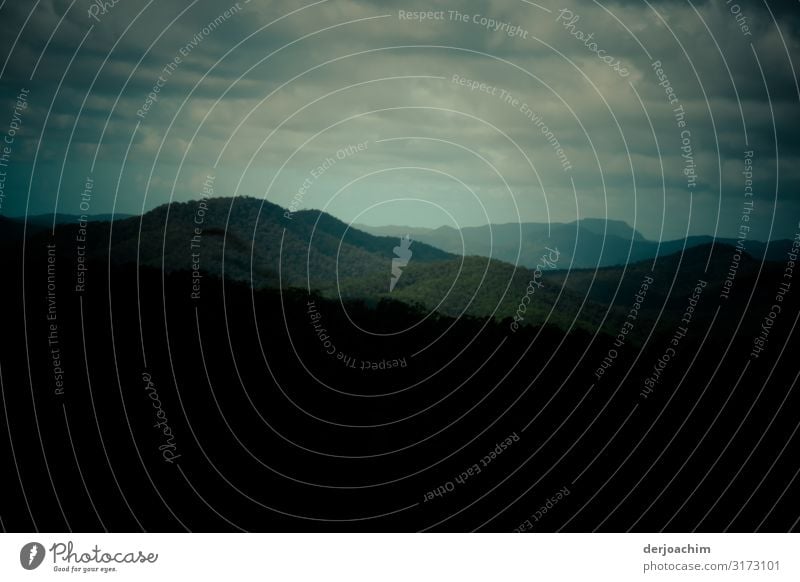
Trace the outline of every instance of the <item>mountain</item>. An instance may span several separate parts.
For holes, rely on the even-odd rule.
[[[75,223],[79,222],[82,216],[80,215],[61,213],[54,214],[45,214],[27,215],[27,222],[30,227],[52,227],[54,220],[56,225]],[[124,213],[106,214],[96,214],[86,215],[87,222],[106,222],[114,220],[121,220],[135,215]],[[9,219],[18,222],[26,222],[26,216],[9,217]]]
[[[645,240],[643,236],[624,221],[598,218],[585,218],[568,224],[576,225],[580,228],[594,234],[617,237],[629,240]]]
[[[14,244],[21,240],[24,232],[24,225],[20,222],[0,216],[0,243],[9,244]]]
[[[373,235],[351,227],[330,215],[313,210],[291,214],[275,204],[254,198],[240,197],[167,204],[143,215],[117,221],[92,223],[82,232],[78,224],[58,225],[54,242],[48,230],[33,235],[30,247],[41,252],[52,241],[66,262],[75,263],[79,244],[87,262],[107,263],[109,251],[115,265],[140,264],[173,273],[190,272],[194,286],[185,289],[188,298],[201,293],[203,277],[214,276],[224,280],[244,282],[254,289],[297,288],[318,293],[320,297],[374,307],[386,301],[399,301],[422,311],[452,317],[468,316],[505,321],[509,329],[547,323],[566,330],[576,328],[615,334],[624,322],[643,278],[652,275],[656,283],[640,313],[647,321],[673,321],[699,278],[710,281],[708,295],[718,295],[735,249],[719,242],[689,247],[686,251],[599,269],[576,269],[566,251],[542,238],[522,252],[519,263],[531,264],[531,269],[476,254],[465,256],[444,251],[419,240],[412,241],[407,262],[394,263],[399,237]],[[780,264],[762,263],[745,254],[739,263],[735,293],[748,285],[780,278]],[[584,227],[576,224],[553,227],[579,229],[584,237],[595,237],[598,250],[602,245],[597,223],[590,222]],[[631,338],[638,341],[646,337],[647,325],[638,325]],[[494,230],[506,235],[513,227],[518,233],[521,225],[502,225]],[[770,286],[760,286],[757,292],[769,300]],[[708,322],[712,312],[704,307],[698,318]],[[631,230],[635,246],[645,242]],[[529,234],[542,225],[525,225]],[[394,274],[399,276],[391,292],[389,287]],[[622,222],[614,227],[619,233],[625,229]],[[479,229],[465,229],[468,238]]]
[[[343,222],[325,213],[302,211],[286,217],[286,210],[269,202],[248,197],[207,199],[199,202],[177,202],[159,207],[139,217],[89,224],[83,237],[87,260],[99,260],[111,255],[117,264],[136,263],[165,269],[170,272],[197,270],[229,279],[245,281],[256,287],[294,286],[321,289],[334,289],[337,281],[380,274],[388,289],[394,247],[398,244],[398,238],[378,237],[350,228]],[[454,260],[454,255],[418,242],[413,245],[414,262]],[[76,221],[57,226],[58,247],[76,249],[81,228]],[[50,233],[40,233],[45,240]]]
[[[564,264],[576,268],[591,268],[621,265],[665,256],[687,249],[716,242],[732,246],[738,242],[734,239],[715,239],[709,236],[692,236],[687,238],[660,242],[648,240],[623,221],[590,218],[568,223],[513,223],[456,229],[448,226],[431,229],[412,228],[401,226],[376,227],[357,225],[360,230],[382,236],[402,236],[407,233],[416,240],[442,249],[453,254],[478,255],[497,259],[533,269],[539,256],[548,248],[556,248],[563,254]],[[791,246],[791,241],[781,240],[768,243],[746,240],[745,247],[750,254],[770,260],[780,260]]]
[[[519,324],[536,324],[547,320],[563,328],[582,324],[579,311],[600,313],[601,306],[584,302],[570,290],[544,286],[536,290],[536,301],[528,303],[526,288],[537,275],[531,270],[479,256],[460,257],[414,239],[408,264],[401,266],[395,288],[390,289],[399,237],[377,236],[352,228],[329,214],[306,210],[289,215],[282,207],[256,198],[238,197],[174,203],[156,208],[140,217],[90,224],[83,230],[76,222],[57,226],[54,240],[48,228],[33,235],[29,247],[41,253],[52,242],[65,262],[75,263],[79,247],[86,262],[107,263],[109,252],[115,265],[135,264],[162,269],[167,273],[192,272],[199,283],[204,275],[244,282],[256,289],[297,287],[312,290],[328,298],[359,301],[374,306],[384,300],[400,301],[423,310],[449,316],[467,315],[500,320],[518,315]],[[545,268],[549,269],[563,266],[557,259]]]
[[[787,263],[764,262],[716,242],[648,261],[591,269],[566,269],[559,253],[538,256],[539,271],[480,256],[461,257],[414,241],[393,293],[388,292],[398,238],[372,236],[316,211],[286,217],[284,208],[240,197],[168,205],[136,218],[28,231],[22,256],[23,224],[0,218],[0,267],[5,275],[0,297],[5,310],[0,335],[0,392],[9,446],[0,445],[4,474],[25,476],[25,487],[8,486],[2,524],[10,531],[28,531],[35,516],[38,529],[54,531],[141,530],[356,531],[519,529],[531,511],[568,483],[571,494],[535,526],[544,529],[627,531],[753,529],[784,531],[794,526],[791,495],[782,495],[796,473],[796,463],[776,462],[796,424],[797,397],[787,379],[796,376],[798,295],[793,288],[776,299]],[[520,500],[521,491],[532,501],[516,511],[501,511],[488,527],[483,511],[466,521],[448,521],[475,500],[494,495],[501,510]],[[621,488],[628,501],[622,506],[613,480],[646,486]],[[474,479],[461,476],[477,462],[487,469]],[[497,459],[490,456],[510,434],[515,440]],[[720,295],[736,264],[729,299]],[[729,446],[733,434],[754,446]],[[652,491],[671,491],[653,506]],[[753,483],[769,493],[754,499]],[[753,359],[754,339],[765,353]],[[731,473],[747,467],[732,487]],[[75,289],[82,264],[84,284]]]

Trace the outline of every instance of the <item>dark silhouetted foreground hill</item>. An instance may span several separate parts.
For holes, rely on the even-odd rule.
[[[197,284],[190,269],[135,266],[136,243],[116,236],[138,231],[137,220],[113,228],[111,261],[101,252],[109,224],[94,224],[86,234],[95,241],[80,290],[76,289],[77,260],[73,227],[29,238],[24,264],[20,244],[4,246],[0,365],[3,489],[2,522],[9,531],[88,531],[399,531],[434,530],[637,531],[784,530],[795,521],[797,444],[788,437],[797,425],[798,394],[791,389],[798,367],[790,356],[798,346],[791,333],[797,316],[796,294],[788,294],[760,358],[748,358],[774,294],[775,272],[748,259],[740,267],[730,302],[718,299],[719,279],[731,257],[716,253],[706,274],[704,250],[659,261],[643,309],[654,310],[663,302],[669,318],[636,320],[641,343],[618,343],[589,320],[567,334],[557,326],[522,326],[512,333],[507,322],[485,316],[456,318],[385,298],[339,300],[297,288],[259,287],[205,273]],[[638,264],[621,269],[547,273],[545,284],[610,302],[612,309],[627,310],[650,265]],[[709,280],[696,309],[706,315],[694,319],[646,398],[641,395],[668,347],[699,275]],[[418,260],[419,271],[405,270],[409,289],[448,280],[447,261]],[[157,263],[149,248],[162,249],[156,214],[145,218],[143,256]],[[352,251],[370,260],[387,257],[379,239],[366,238]],[[184,231],[167,235],[167,258],[186,255]],[[550,496],[566,487],[571,494],[539,520],[532,518]],[[491,264],[487,285],[501,287],[510,265]],[[329,238],[314,260],[326,265],[335,239]],[[728,329],[748,313],[735,336]],[[276,250],[258,247],[266,261]],[[459,477],[476,464],[482,472]],[[465,267],[470,278],[481,265]],[[293,248],[305,244],[295,232]],[[323,232],[334,238],[336,223]],[[754,283],[759,292],[747,302]]]

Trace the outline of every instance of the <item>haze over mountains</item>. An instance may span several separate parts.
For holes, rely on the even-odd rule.
[[[487,246],[490,227],[422,229],[399,227],[371,228],[372,234],[350,226],[330,215],[310,210],[288,214],[282,207],[255,198],[239,197],[167,204],[145,214],[109,222],[93,222],[84,228],[74,221],[58,221],[54,243],[66,262],[74,262],[79,244],[88,262],[107,263],[109,252],[114,265],[139,264],[173,273],[190,272],[201,290],[202,278],[209,275],[246,283],[256,289],[297,287],[334,300],[358,301],[372,307],[383,301],[397,301],[452,317],[464,315],[502,319],[515,318],[521,325],[548,322],[564,329],[577,327],[614,333],[626,315],[642,279],[652,273],[656,283],[641,313],[661,320],[673,318],[670,308],[677,312],[699,278],[709,281],[708,294],[717,294],[729,270],[734,249],[721,240],[712,245],[708,236],[659,244],[647,240],[623,222],[591,220],[549,226],[535,223],[491,226],[491,246]],[[757,278],[763,281],[779,278],[780,264],[763,262],[745,254],[737,266],[736,287],[751,287]],[[410,234],[412,256],[391,292],[393,249],[403,235]],[[52,241],[48,219],[29,223],[28,231],[34,251]],[[8,237],[20,236],[20,222],[4,220],[1,226]],[[770,243],[770,257],[781,258],[789,242]],[[765,247],[748,242],[746,248],[757,256]],[[709,319],[712,313],[702,308],[699,319]],[[461,253],[461,234],[467,254]]]
[[[380,238],[391,238],[393,243],[371,241],[367,246],[378,244],[383,255],[391,257],[391,249],[398,238],[409,234],[419,249],[421,243],[453,255],[487,257],[528,268],[535,268],[539,258],[549,248],[557,248],[561,256],[559,269],[569,268],[580,269],[615,266],[662,257],[703,245],[718,244],[737,246],[737,239],[698,235],[672,240],[649,240],[624,221],[598,218],[586,218],[567,223],[511,223],[464,227],[459,229],[448,226],[429,228],[399,225],[377,226],[354,224],[347,229],[352,237],[364,242],[363,233]],[[766,260],[781,261],[791,246],[791,241],[783,239],[767,242],[745,239],[745,251],[752,256]],[[56,225],[77,224],[80,215],[55,214],[30,215],[27,219],[29,229],[37,230],[50,227],[54,221]],[[284,210],[274,204],[244,197],[240,200],[255,201],[263,213],[262,220],[275,220]],[[341,234],[347,228],[342,222],[323,212],[326,218],[322,221],[320,233],[328,226],[336,224],[336,233]],[[317,211],[310,210],[294,213],[301,224],[310,216],[316,221]],[[112,220],[110,214],[88,216],[90,222],[100,222]],[[112,218],[119,223],[136,215],[118,214]],[[194,203],[173,203],[176,210],[183,204]],[[24,217],[14,217],[14,221],[21,222]],[[158,213],[166,206],[150,211]],[[240,242],[238,235],[234,242]],[[172,217],[180,221],[182,217]]]
[[[536,262],[547,247],[558,248],[564,256],[563,268],[590,268],[621,265],[668,255],[687,249],[715,242],[713,236],[693,236],[682,239],[663,241],[648,240],[623,221],[588,218],[568,223],[512,223],[460,228],[442,226],[434,229],[397,226],[374,227],[365,225],[355,225],[360,229],[375,235],[400,237],[408,233],[414,239],[455,254],[477,255],[490,257],[529,268],[535,267]],[[749,240],[744,244],[750,255],[778,261],[792,244],[787,240],[772,241],[769,245],[759,241]],[[733,246],[737,243],[736,239],[720,239],[716,242]]]

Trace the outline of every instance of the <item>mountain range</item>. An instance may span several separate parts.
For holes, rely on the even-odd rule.
[[[245,530],[307,530],[310,522],[293,519],[303,507],[325,516],[332,506],[354,515],[378,514],[388,498],[416,505],[374,528],[414,531],[453,514],[480,494],[476,480],[431,503],[422,495],[459,475],[477,459],[474,447],[451,456],[453,443],[472,443],[486,455],[507,435],[519,433],[528,448],[510,448],[494,468],[507,461],[521,489],[540,501],[580,476],[567,502],[579,507],[598,497],[594,509],[569,525],[577,530],[595,527],[614,503],[608,474],[626,484],[641,481],[643,467],[653,467],[647,487],[632,488],[631,512],[615,514],[607,529],[626,531],[666,483],[687,506],[656,505],[638,528],[692,530],[700,509],[717,507],[702,527],[721,531],[751,498],[753,489],[744,479],[732,488],[730,474],[743,466],[739,458],[710,471],[747,421],[749,439],[781,455],[784,435],[796,428],[795,415],[775,413],[798,405],[787,380],[796,376],[794,323],[800,297],[782,281],[788,262],[763,261],[717,241],[654,259],[592,269],[570,268],[556,241],[527,268],[477,255],[462,256],[413,240],[405,260],[395,252],[400,238],[366,233],[319,211],[294,212],[252,198],[213,199],[165,205],[141,216],[105,221],[31,224],[0,218],[0,268],[7,275],[0,290],[4,310],[0,371],[5,419],[24,453],[28,442],[47,450],[47,458],[1,449],[0,458],[36,483],[37,526],[51,531],[63,526],[59,502],[74,531],[96,531],[101,513],[106,523],[133,529],[132,512],[118,495],[97,495],[95,513],[88,509],[87,491],[122,491],[147,529],[168,531],[179,527],[172,514],[191,517],[192,530],[218,531],[221,513]],[[796,466],[760,453],[746,457],[748,479],[771,475],[770,508],[796,473]],[[3,523],[28,527],[30,510],[12,478]],[[681,464],[703,439],[709,447],[675,470],[675,461],[656,463],[645,455],[668,442]],[[287,512],[257,511],[230,484],[280,502]],[[505,532],[519,526],[521,517],[511,512],[497,527]],[[197,492],[227,505],[213,512]],[[752,520],[736,523],[763,524],[763,512],[753,506]],[[348,520],[324,526],[361,528],[360,521]],[[174,441],[165,441],[159,421],[168,422]],[[426,438],[446,429],[442,446]],[[747,357],[755,345],[765,350],[762,358]],[[401,269],[395,288],[389,291],[395,267]],[[499,471],[487,491],[507,476]],[[774,527],[784,527],[779,506]],[[57,498],[48,475],[58,478]],[[623,443],[648,443],[631,451]]]
[[[455,254],[486,256],[533,269],[547,247],[559,249],[564,259],[563,265],[575,268],[591,268],[622,265],[669,255],[685,249],[716,243],[735,246],[738,240],[705,236],[692,236],[682,239],[658,241],[648,240],[640,233],[622,221],[589,218],[567,223],[513,223],[457,228],[446,226],[435,228],[412,228],[404,226],[379,226],[355,225],[361,230],[375,235],[399,237],[408,234],[416,240]],[[744,246],[752,256],[779,261],[791,245],[791,240],[778,240],[768,243],[748,239]]]
[[[385,301],[398,301],[427,312],[455,317],[464,315],[538,325],[546,321],[563,329],[580,328],[615,333],[625,318],[642,279],[650,273],[656,282],[640,312],[655,321],[674,319],[699,278],[709,281],[708,294],[718,295],[735,252],[726,242],[702,237],[659,244],[647,240],[623,222],[584,221],[551,225],[549,239],[544,224],[492,226],[495,248],[509,251],[513,231],[525,233],[527,242],[516,262],[481,255],[479,238],[489,227],[462,229],[469,254],[457,253],[446,237],[458,236],[459,232],[440,228],[432,231],[391,227],[364,232],[322,212],[307,210],[289,214],[282,207],[256,198],[240,197],[171,203],[139,216],[89,224],[83,233],[76,221],[59,223],[52,238],[49,227],[29,228],[32,249],[41,251],[51,241],[68,262],[75,262],[79,245],[88,262],[107,263],[109,254],[114,264],[136,264],[162,269],[167,273],[192,272],[198,282],[205,274],[246,283],[255,289],[300,288],[331,298],[374,306]],[[737,266],[735,295],[758,282],[780,278],[780,265],[743,255]],[[400,232],[412,235],[411,254],[393,290],[389,289]],[[5,219],[0,228],[11,237],[21,224]],[[622,265],[583,269],[575,266],[598,262],[602,263],[621,261]],[[755,295],[773,293],[771,286],[756,286]],[[710,319],[711,311],[701,310],[700,319]],[[647,330],[642,325],[632,337]],[[770,243],[770,250],[785,246]]]

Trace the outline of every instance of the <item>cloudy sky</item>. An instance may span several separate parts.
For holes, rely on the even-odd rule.
[[[0,43],[2,50],[0,130],[6,143],[0,214],[78,213],[87,177],[94,181],[90,213],[138,213],[172,200],[199,199],[206,176],[213,175],[215,196],[255,196],[298,209],[323,208],[344,220],[370,224],[455,225],[607,217],[628,221],[649,238],[679,238],[688,233],[736,236],[746,201],[753,201],[750,239],[792,237],[800,219],[799,99],[795,62],[799,63],[797,7],[753,1],[557,1],[435,2],[327,0],[304,3],[276,0],[171,2],[119,0],[113,5],[83,0],[40,0],[0,4]],[[752,197],[745,196],[745,156],[752,150]],[[417,11],[436,11],[420,21]]]

